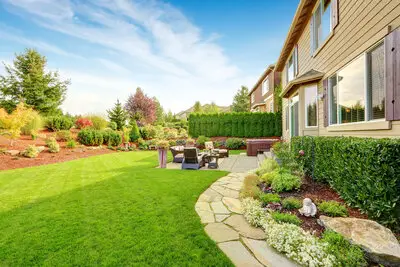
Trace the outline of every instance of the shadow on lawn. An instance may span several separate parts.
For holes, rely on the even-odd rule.
[[[231,266],[230,262],[225,256],[205,234],[194,208],[197,197],[214,181],[225,174],[222,172],[184,172],[177,170],[154,169],[156,156],[151,156],[135,161],[133,165],[109,170],[117,174],[106,179],[27,204],[15,209],[0,213],[0,227],[2,231],[0,238],[0,265],[126,265],[182,265]]]

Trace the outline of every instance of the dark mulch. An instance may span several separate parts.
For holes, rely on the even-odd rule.
[[[341,203],[346,206],[350,217],[360,218],[364,219],[368,219],[367,214],[362,214],[360,210],[347,206],[337,193],[328,185],[316,182],[310,177],[305,177],[299,191],[288,192],[280,193],[282,199],[289,197],[295,197],[301,200],[301,201],[305,198],[309,198],[316,204],[317,204],[323,201],[328,201],[333,200]],[[303,216],[296,210],[288,210],[282,209],[282,212],[292,213],[298,216],[302,221],[301,227],[305,230],[309,231],[313,233],[318,236],[320,236],[324,229],[324,227],[320,226],[317,221],[320,215],[325,215],[319,211],[315,217],[307,217]]]

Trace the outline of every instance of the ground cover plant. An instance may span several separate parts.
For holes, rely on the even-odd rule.
[[[344,217],[348,216],[348,212],[345,206],[335,201],[323,201],[318,205],[319,211],[329,216],[334,217]]]
[[[272,212],[271,215],[272,219],[279,223],[289,223],[297,225],[299,225],[301,224],[301,220],[295,215],[287,213],[283,213],[276,211],[274,212]]]
[[[203,227],[193,207],[201,193],[213,182],[227,173],[218,171],[192,172],[156,169],[157,163],[157,152],[141,152],[115,153],[44,166],[0,172],[0,213],[0,226],[2,230],[0,237],[0,266],[11,266],[47,265],[51,266],[72,265],[167,266],[233,266],[226,256],[204,232]]]

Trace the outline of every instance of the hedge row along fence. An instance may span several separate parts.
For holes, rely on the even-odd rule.
[[[282,132],[282,122],[280,113],[260,113],[262,112],[254,113],[247,112],[243,113],[230,113],[208,114],[190,114],[189,119],[189,133],[193,138],[202,135],[209,137],[219,136],[236,137],[262,137],[281,136]]]
[[[304,150],[305,155],[301,157],[305,172],[316,180],[330,184],[348,204],[358,208],[367,213],[369,217],[377,220],[383,224],[400,229],[400,140],[392,139],[381,139],[346,137],[295,137],[291,139],[292,145],[292,150],[297,156],[299,150]]]

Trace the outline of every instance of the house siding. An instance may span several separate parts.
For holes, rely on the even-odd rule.
[[[298,60],[299,71],[298,76],[312,69],[325,73],[324,79],[333,74],[385,37],[390,31],[400,26],[400,2],[388,0],[374,0],[368,1],[360,0],[356,1],[352,0],[339,0],[339,23],[330,37],[312,56],[310,49],[310,20],[298,42]],[[395,121],[391,123],[391,129],[359,130],[364,127],[354,124],[354,131],[350,130],[342,131],[331,131],[331,127],[324,127],[324,104],[321,99],[318,103],[318,131],[304,131],[299,133],[305,135],[344,136],[358,136],[383,137],[400,137],[400,121]],[[323,90],[322,80],[318,82],[318,92],[321,94]],[[286,81],[286,69],[284,68],[282,77],[284,82]],[[305,106],[300,101],[300,109]],[[304,121],[300,121],[300,125],[304,125]],[[300,100],[302,90],[300,86]]]
[[[254,104],[264,103],[264,105],[254,108],[254,110],[261,111],[265,112],[265,111],[269,112],[269,105],[270,99],[273,99],[274,89],[276,85],[280,82],[280,73],[272,71],[266,76],[256,88],[253,92],[254,95],[255,93],[255,101],[250,103],[252,108]],[[265,79],[268,77],[269,85],[269,90],[266,94],[262,95],[262,84]],[[251,100],[251,95],[250,97],[250,102]]]

